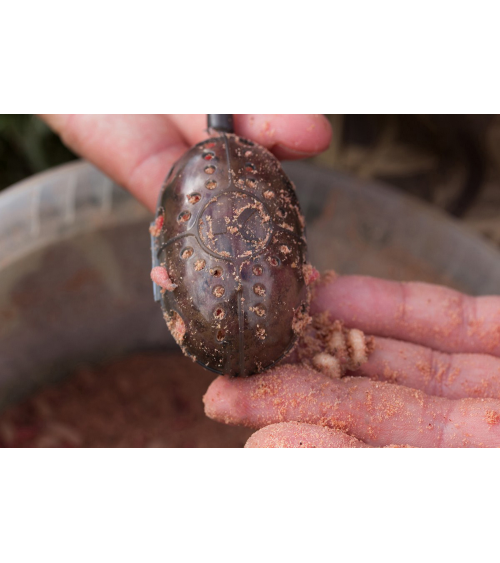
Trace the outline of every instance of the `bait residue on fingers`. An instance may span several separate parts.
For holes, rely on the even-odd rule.
[[[298,360],[307,367],[311,367],[332,378],[340,378],[348,372],[356,371],[363,364],[368,361],[368,356],[372,352],[374,344],[372,337],[366,337],[361,330],[345,328],[342,322],[338,320],[332,321],[328,312],[327,311],[314,315],[310,320],[310,327],[301,326],[299,343],[297,351]],[[325,278],[330,279],[337,274],[328,271],[317,283],[325,283]],[[308,275],[310,279],[317,280],[314,274],[309,272]]]
[[[329,377],[334,378],[338,378],[342,377],[341,365],[339,361],[336,357],[324,352],[315,355],[312,359],[312,363],[315,369],[323,373]]]

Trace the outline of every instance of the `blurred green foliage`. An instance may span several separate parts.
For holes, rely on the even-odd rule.
[[[34,115],[26,114],[0,114],[0,190],[31,175],[56,165],[75,159],[76,157],[46,125]]]

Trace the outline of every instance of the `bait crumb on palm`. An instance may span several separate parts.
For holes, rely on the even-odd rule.
[[[161,266],[157,266],[152,269],[151,274],[151,278],[153,282],[159,286],[164,290],[169,291],[174,291],[177,287],[177,285],[173,283],[170,277],[166,268]]]
[[[494,425],[500,423],[500,415],[498,412],[491,410],[487,410],[485,414],[485,416],[486,422],[490,425]]]
[[[364,333],[358,329],[350,329],[347,334],[348,347],[350,358],[350,362],[349,369],[354,370],[359,369],[360,366],[368,361],[369,346],[367,344]]]

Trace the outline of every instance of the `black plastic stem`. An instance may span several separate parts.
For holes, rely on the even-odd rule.
[[[233,118],[232,114],[208,114],[207,117],[208,128],[223,132],[232,133],[234,132],[233,122]]]

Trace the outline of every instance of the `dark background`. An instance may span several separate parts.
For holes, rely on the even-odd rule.
[[[75,158],[77,157],[63,145],[58,136],[53,133],[43,122],[33,115],[0,114],[0,190],[31,175]]]

